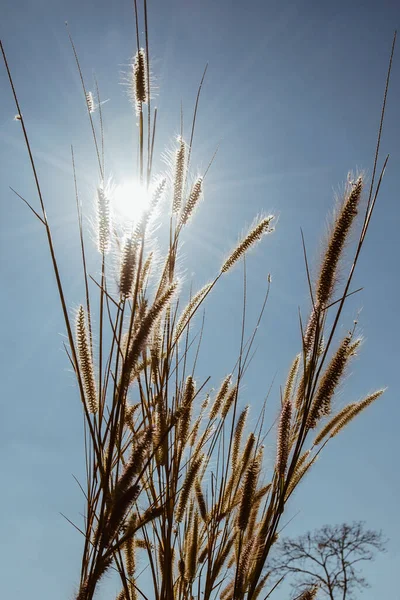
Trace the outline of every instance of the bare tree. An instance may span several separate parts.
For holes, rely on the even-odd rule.
[[[351,524],[344,524],[333,526],[327,525],[316,531],[307,533],[294,539],[284,539],[277,547],[277,553],[272,564],[273,571],[281,576],[294,575],[293,585],[295,596],[303,598],[303,593],[317,585],[320,591],[318,595],[333,600],[350,600],[356,591],[370,586],[359,570],[359,563],[372,560],[376,552],[385,550],[385,541],[381,532],[365,529],[363,522],[355,522]]]

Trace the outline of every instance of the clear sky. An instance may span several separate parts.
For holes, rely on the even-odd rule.
[[[400,5],[395,1],[257,0],[245,3],[234,0],[149,0],[151,59],[159,113],[157,157],[179,131],[179,110],[181,99],[188,123],[199,81],[206,61],[209,65],[200,108],[192,165],[204,168],[219,143],[219,153],[207,179],[204,200],[186,237],[182,273],[198,287],[212,276],[246,224],[260,211],[280,215],[276,231],[249,258],[249,320],[254,319],[263,295],[267,273],[272,273],[271,297],[258,341],[258,352],[249,370],[241,401],[251,404],[254,422],[264,396],[275,376],[270,415],[276,415],[279,387],[295,354],[299,351],[298,307],[307,307],[307,286],[301,250],[300,225],[304,232],[312,266],[316,264],[322,234],[335,195],[351,169],[371,169],[392,32],[400,23]],[[83,473],[82,419],[78,396],[62,345],[64,328],[43,230],[25,206],[9,190],[10,185],[37,206],[31,173],[4,69],[0,68],[0,120],[1,370],[0,471],[3,485],[0,497],[0,597],[13,599],[48,600],[71,598],[78,582],[81,538],[59,513],[79,522],[83,499],[72,477]],[[122,82],[135,47],[133,12],[130,0],[35,0],[15,0],[2,3],[0,31],[14,76],[44,191],[71,310],[83,299],[69,146],[73,143],[83,201],[90,204],[98,177],[82,93],[64,23],[68,21],[88,83],[96,72],[104,104],[107,173],[122,183],[130,174],[134,159],[134,117]],[[390,537],[388,551],[365,571],[373,587],[362,595],[363,599],[397,598],[400,533],[398,510],[400,491],[399,467],[399,287],[400,91],[400,46],[395,60],[382,146],[391,157],[354,286],[365,289],[350,301],[342,323],[348,329],[360,308],[359,325],[367,340],[338,399],[339,406],[386,384],[389,391],[328,447],[289,505],[287,535],[296,535],[324,524],[360,519]],[[214,384],[232,368],[240,337],[241,268],[226,277],[209,304],[200,373],[212,376]],[[110,579],[98,599],[112,598],[116,588]],[[272,434],[266,443],[273,461],[275,439]],[[284,587],[273,598],[284,600],[288,597]],[[95,271],[94,252],[89,262]]]

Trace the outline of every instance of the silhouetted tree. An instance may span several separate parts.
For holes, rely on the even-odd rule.
[[[277,553],[272,563],[273,572],[281,576],[291,575],[296,576],[293,585],[295,597],[304,598],[302,594],[318,585],[319,590],[317,597],[325,597],[331,600],[349,600],[354,597],[354,592],[358,589],[370,587],[358,568],[359,563],[372,560],[376,552],[385,550],[385,541],[381,532],[365,529],[363,522],[355,522],[351,524],[344,524],[332,526],[328,525],[293,539],[284,539],[277,547]]]

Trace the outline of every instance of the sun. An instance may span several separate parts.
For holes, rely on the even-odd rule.
[[[138,221],[143,213],[149,207],[150,196],[146,187],[141,185],[137,180],[130,180],[116,186],[113,193],[113,211],[117,219],[128,226]]]

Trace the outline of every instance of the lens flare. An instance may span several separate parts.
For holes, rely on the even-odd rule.
[[[132,180],[116,186],[113,195],[113,202],[112,200],[114,214],[117,219],[128,225],[139,220],[144,211],[148,208],[150,200],[150,196],[147,189],[137,181]]]

